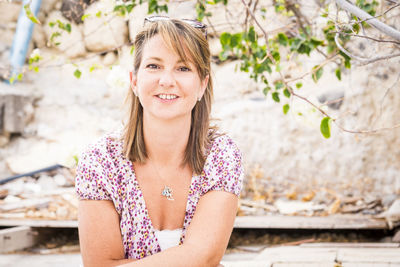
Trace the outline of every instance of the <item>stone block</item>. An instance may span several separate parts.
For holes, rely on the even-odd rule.
[[[24,92],[20,92],[16,90],[11,90],[6,84],[4,87],[0,88],[0,134],[6,135],[9,133],[22,133],[26,125],[33,117],[34,110],[32,104],[34,97]]]
[[[85,45],[87,50],[95,52],[101,52],[111,50],[115,48],[119,47],[126,43],[128,38],[128,27],[126,22],[124,18],[114,15],[111,12],[109,13],[103,9],[103,3],[99,2],[94,3],[85,10],[85,15],[90,15],[84,20],[83,27],[83,32]],[[95,15],[102,14],[98,16]]]
[[[34,44],[34,46],[38,48],[45,47],[46,45],[47,40],[46,38],[46,34],[42,26],[40,25],[35,25],[34,28],[32,36],[32,40]]]
[[[44,31],[47,37],[48,44],[55,46],[58,50],[65,53],[69,58],[73,58],[85,55],[86,51],[82,36],[81,28],[72,22],[65,19],[59,11],[53,11],[48,16],[44,27]],[[65,24],[70,23],[71,27],[71,32],[69,33],[66,31],[59,28],[56,22],[58,20]],[[51,40],[52,35],[57,32],[61,35],[54,37],[52,43]],[[53,27],[48,26],[50,22],[56,23]],[[56,43],[60,43],[57,46]]]
[[[3,24],[11,22],[17,22],[20,11],[22,6],[22,2],[9,2],[11,3],[5,2],[1,2],[0,5],[0,13],[1,23]]]

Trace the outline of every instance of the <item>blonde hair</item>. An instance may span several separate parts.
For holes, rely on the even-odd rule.
[[[207,41],[200,30],[182,21],[173,19],[152,22],[145,26],[143,30],[137,34],[134,43],[134,67],[133,71],[135,75],[139,69],[142,59],[143,50],[148,40],[158,34],[160,34],[166,45],[179,56],[182,61],[186,63],[190,60],[193,62],[202,81],[209,75],[208,83],[201,101],[196,103],[192,111],[190,132],[188,141],[181,166],[188,164],[196,174],[201,174],[205,163],[206,151],[210,146],[215,135],[216,127],[210,127],[210,121],[211,105],[213,97],[213,90],[212,79],[210,73],[210,49]],[[123,143],[123,150],[124,156],[134,162],[144,163],[148,157],[145,146],[143,131],[143,109],[137,97],[129,90],[128,100],[130,101],[130,109],[129,120],[124,130]]]

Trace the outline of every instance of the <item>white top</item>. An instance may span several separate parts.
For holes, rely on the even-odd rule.
[[[179,229],[169,230],[155,230],[155,234],[157,238],[162,251],[172,247],[180,245],[179,244],[181,235],[183,230],[182,228],[177,228]]]

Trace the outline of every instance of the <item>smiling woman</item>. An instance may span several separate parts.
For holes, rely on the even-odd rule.
[[[243,172],[241,154],[234,142],[226,135],[221,134],[209,124],[213,91],[210,73],[210,50],[204,34],[205,25],[198,22],[177,20],[163,17],[147,18],[148,23],[135,39],[135,56],[133,70],[130,74],[131,86],[128,97],[131,101],[130,116],[124,131],[117,131],[106,135],[88,147],[80,157],[76,179],[76,190],[79,197],[79,231],[82,256],[85,266],[166,266],[217,266],[225,251],[233,226],[239,196],[242,186]]]

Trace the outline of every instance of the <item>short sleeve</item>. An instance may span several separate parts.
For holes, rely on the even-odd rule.
[[[242,161],[242,155],[239,149],[233,141],[227,135],[223,135],[216,138],[213,143],[211,150],[208,155],[204,169],[204,180],[202,186],[202,195],[213,190],[224,191],[232,193],[239,197],[243,185],[244,171]]]
[[[109,182],[110,166],[111,168],[110,162],[106,154],[100,148],[89,146],[89,148],[80,155],[76,172],[75,187],[76,192],[80,200],[112,200],[109,190]]]

